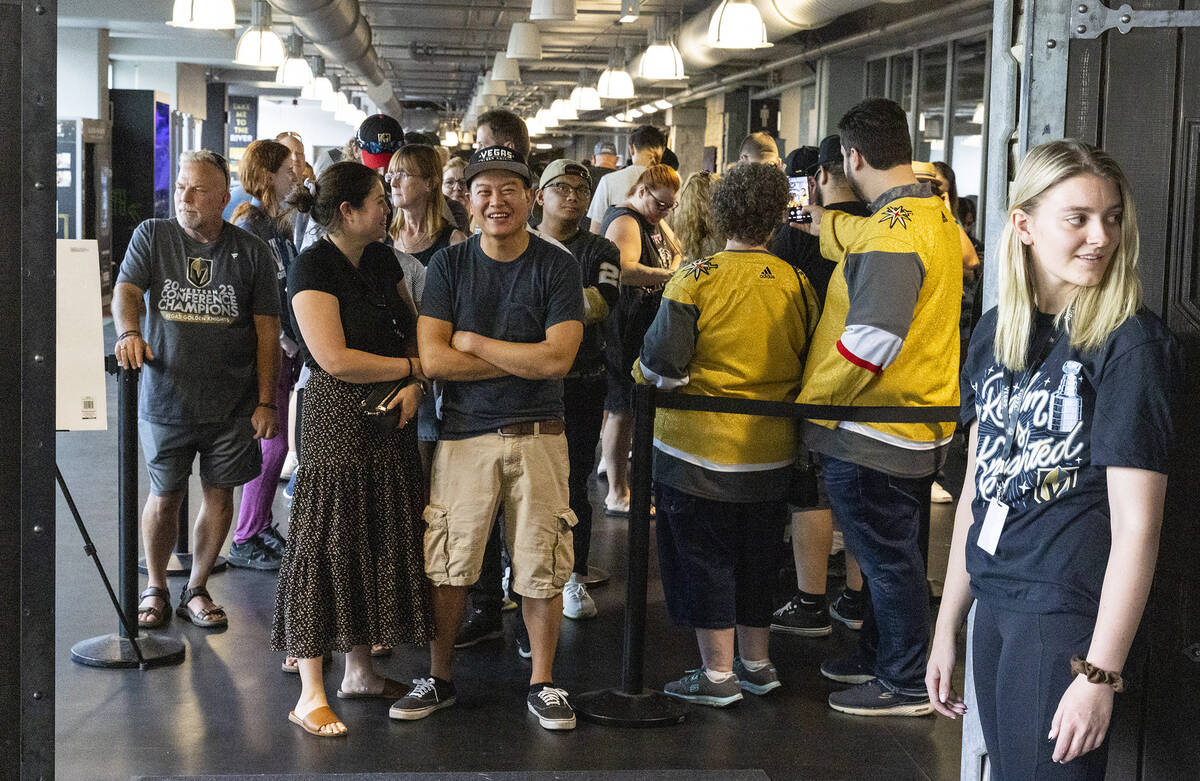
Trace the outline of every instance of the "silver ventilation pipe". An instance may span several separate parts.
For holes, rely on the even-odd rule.
[[[275,9],[290,16],[298,31],[318,49],[327,61],[339,63],[365,82],[367,96],[381,111],[399,120],[403,112],[403,108],[384,72],[373,44],[370,25],[360,11],[358,0],[268,0]]]

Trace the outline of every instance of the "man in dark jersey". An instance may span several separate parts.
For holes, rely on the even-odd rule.
[[[564,590],[563,613],[568,619],[593,618],[598,612],[584,582],[588,574],[592,510],[587,491],[587,479],[594,465],[596,446],[599,440],[606,389],[603,321],[617,304],[620,266],[619,250],[612,242],[581,227],[580,218],[586,215],[593,183],[585,166],[573,160],[559,159],[548,165],[540,180],[537,201],[543,208],[538,231],[563,243],[579,263],[584,285],[584,336],[574,363],[564,382],[564,402],[569,461],[570,506],[580,521],[574,531],[574,571]]]
[[[467,587],[479,577],[485,546],[499,506],[505,507],[505,539],[512,556],[514,590],[523,596],[523,615],[530,634],[532,665],[527,707],[546,729],[573,729],[576,721],[565,692],[552,684],[552,667],[562,616],[562,591],[573,566],[572,529],[577,522],[569,504],[567,446],[563,423],[562,380],[572,365],[582,337],[583,298],[579,266],[571,255],[529,232],[525,226],[532,203],[530,173],[523,157],[505,146],[492,146],[477,151],[463,174],[470,187],[472,214],[482,233],[436,253],[428,268],[418,332],[423,367],[430,378],[443,381],[442,427],[431,470],[430,502],[425,512],[425,570],[433,585],[436,630],[431,646],[430,674],[390,708],[392,719],[417,720],[456,701],[451,666],[455,638],[466,603]]]

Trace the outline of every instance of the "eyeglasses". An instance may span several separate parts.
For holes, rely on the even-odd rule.
[[[384,177],[385,180],[388,184],[408,178],[420,178],[419,174],[415,174],[404,171],[387,172]]]
[[[664,212],[669,212],[674,210],[679,206],[677,201],[669,203],[659,200],[652,192],[648,191],[646,192],[654,202],[658,210]]]
[[[449,180],[443,180],[443,187],[447,189],[456,190],[467,190],[467,183],[465,179],[451,179]]]
[[[553,189],[563,198],[569,197],[573,193],[583,200],[590,197],[591,191],[589,185],[573,186],[564,182],[555,182],[547,185],[545,189]]]
[[[291,137],[297,140],[303,141],[302,136],[298,133],[294,131],[283,131],[277,136],[277,140],[279,140],[286,136],[287,137]]]

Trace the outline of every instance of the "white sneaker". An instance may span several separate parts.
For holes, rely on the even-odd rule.
[[[607,465],[605,459],[602,455],[599,459],[596,471],[598,477],[605,477],[607,470]]]
[[[931,502],[940,504],[953,502],[953,496],[942,487],[936,480],[932,485],[931,490]]]
[[[577,580],[577,575],[573,573],[570,579],[565,585],[563,593],[563,615],[568,618],[577,620],[593,618],[598,614],[597,608],[584,583]]]
[[[283,464],[280,476],[280,481],[285,482],[289,480],[298,465],[298,457],[296,451],[289,451]]]

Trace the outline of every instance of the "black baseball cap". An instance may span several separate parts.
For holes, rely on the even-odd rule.
[[[811,175],[811,170],[815,167],[818,151],[816,147],[808,146],[803,146],[791,151],[784,160],[786,174],[791,177]]]
[[[361,121],[356,133],[356,137],[361,151],[362,162],[370,168],[388,167],[393,154],[404,144],[404,132],[398,121],[386,114],[374,114]]]
[[[843,155],[839,135],[833,134],[824,138],[820,143],[816,164],[813,171],[814,176],[817,167],[823,167],[828,165],[835,164],[840,167],[843,161]]]
[[[464,170],[464,179],[469,183],[476,176],[481,173],[492,170],[501,170],[511,172],[521,177],[528,188],[531,184],[532,179],[530,170],[521,154],[506,146],[490,146],[478,150],[473,153],[468,164]]]

